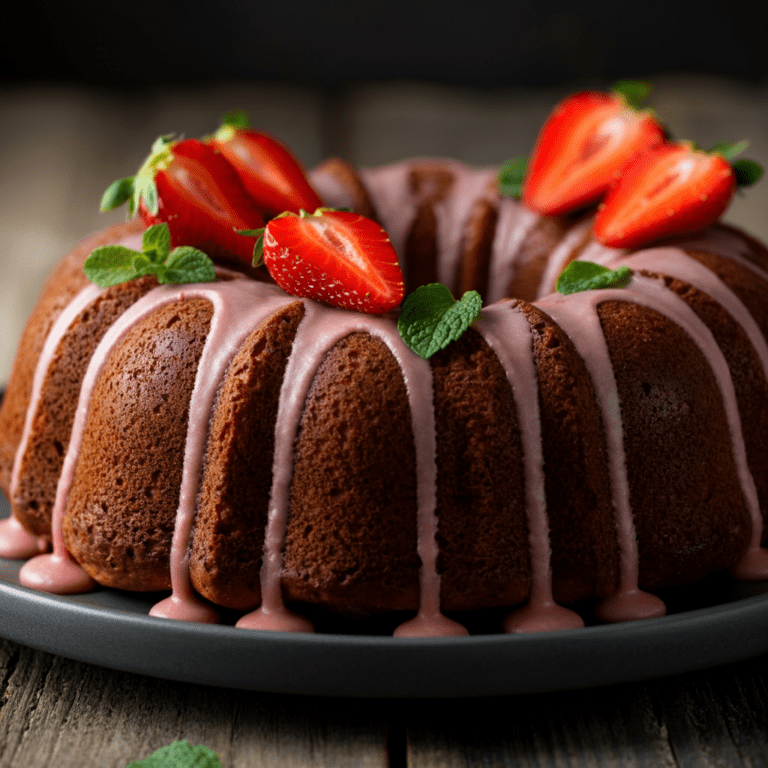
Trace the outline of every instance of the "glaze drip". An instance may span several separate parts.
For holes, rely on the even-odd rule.
[[[512,612],[504,621],[504,630],[511,633],[543,631],[583,627],[583,621],[577,613],[555,604],[552,593],[552,577],[541,436],[541,426],[538,401],[538,384],[533,355],[533,343],[529,324],[517,306],[511,300],[490,306],[476,323],[477,329],[497,356],[505,371],[514,395],[521,434],[525,466],[525,492],[530,544],[531,572],[532,576],[531,595],[527,605]]]
[[[595,612],[602,621],[617,622],[664,615],[666,608],[661,600],[639,589],[638,584],[639,573],[637,547],[632,511],[630,505],[619,398],[610,357],[597,312],[598,304],[610,300],[627,300],[627,292],[620,290],[592,290],[565,296],[558,293],[535,303],[543,310],[566,332],[584,361],[593,383],[602,417],[607,449],[612,496],[619,550],[620,576],[616,594],[601,602]]]
[[[374,317],[336,310],[303,299],[304,308],[283,380],[277,419],[271,489],[261,577],[263,605],[241,619],[237,626],[271,630],[311,631],[311,624],[284,606],[281,585],[295,441],[300,428],[304,402],[322,357],[339,341],[351,333],[364,332],[384,341],[400,367],[408,396],[416,454],[417,494],[417,549],[421,564],[419,575],[420,604],[417,616],[397,627],[396,636],[462,635],[467,629],[442,615],[436,517],[437,482],[435,416],[431,367],[403,345],[392,317]],[[213,306],[213,315],[196,376],[189,412],[182,483],[171,551],[172,595],[153,608],[152,615],[198,621],[217,621],[217,612],[196,595],[190,583],[188,558],[210,421],[220,384],[243,339],[276,311],[298,300],[269,285],[238,278],[212,284],[157,288],[138,301],[109,329],[89,363],[54,505],[53,554],[36,557],[21,570],[23,584],[53,591],[89,589],[92,583],[66,551],[62,527],[64,507],[75,468],[91,392],[108,356],[132,326],[163,304],[189,298],[207,299]],[[768,578],[768,556],[760,546],[762,522],[753,479],[748,469],[733,386],[723,357],[707,328],[684,302],[660,281],[636,276],[628,288],[549,296],[534,303],[554,320],[571,339],[593,380],[607,441],[614,516],[619,544],[620,575],[617,590],[598,605],[597,616],[611,622],[663,615],[664,603],[639,588],[639,564],[624,452],[622,419],[617,387],[597,309],[602,301],[632,301],[660,312],[685,330],[709,361],[723,399],[740,483],[752,521],[751,544],[733,570],[738,578]],[[531,568],[531,593],[527,604],[514,610],[503,623],[507,632],[526,632],[582,626],[580,616],[554,603],[537,374],[530,326],[517,304],[505,301],[483,309],[475,327],[502,364],[515,401],[524,455],[526,509]],[[590,220],[571,227],[556,247],[539,281],[539,294],[549,293],[562,269],[575,257],[611,266],[626,264],[633,269],[658,272],[684,280],[717,300],[745,330],[768,376],[768,345],[745,305],[709,270],[684,254],[681,247],[724,255],[768,282],[768,274],[753,262],[747,242],[725,227],[714,227],[702,236],[679,242],[675,248],[659,248],[631,254],[588,241]],[[452,177],[445,193],[432,201],[437,224],[438,276],[453,289],[464,236],[477,198],[492,199],[493,171],[449,163],[440,165]],[[405,247],[420,204],[411,186],[413,168],[426,160],[360,172],[402,263]],[[541,220],[511,199],[494,199],[498,212],[488,265],[490,301],[501,299],[519,271],[523,244]],[[32,396],[13,471],[14,489],[40,398],[39,390],[67,328],[100,292],[89,286],[74,299],[52,327],[36,369]],[[39,551],[45,543],[22,532],[17,520],[0,522],[0,553],[24,558]],[[346,190],[327,179],[328,194],[343,198]],[[140,235],[124,243],[136,248]]]

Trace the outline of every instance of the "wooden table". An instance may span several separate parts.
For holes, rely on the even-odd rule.
[[[220,757],[225,768],[263,767],[340,768],[450,768],[462,766],[535,766],[539,768],[595,766],[678,766],[693,767],[768,766],[768,656],[709,670],[659,680],[581,691],[498,698],[414,701],[329,699],[255,693],[177,683],[109,670],[40,652],[0,639],[0,768],[123,768],[128,762],[145,758],[162,746],[179,739],[210,746]]]

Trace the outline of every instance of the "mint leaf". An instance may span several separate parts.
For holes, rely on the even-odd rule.
[[[164,222],[147,228],[142,237],[142,251],[136,251],[120,245],[103,246],[94,250],[85,261],[84,268],[87,278],[100,287],[105,288],[147,275],[157,275],[159,283],[176,284],[198,282],[212,282],[216,280],[213,262],[205,253],[191,246],[181,246],[168,253],[171,241],[168,224]]]
[[[157,263],[162,263],[167,257],[170,251],[171,243],[170,231],[168,225],[164,223],[149,226],[142,235],[142,250],[151,261]]]
[[[110,211],[120,206],[131,199],[134,193],[134,187],[135,177],[131,176],[125,178],[119,179],[112,183],[104,192],[100,205],[100,211],[105,212]]]
[[[193,746],[186,741],[177,741],[159,749],[146,759],[129,763],[125,768],[223,768],[222,764],[218,757],[211,749],[200,744]]]
[[[181,246],[174,249],[164,263],[163,269],[158,272],[158,279],[160,283],[171,284],[198,282],[213,282],[216,278],[212,261],[206,254],[199,250],[190,246]]]
[[[468,291],[459,301],[455,300],[446,286],[438,283],[418,287],[404,302],[402,312],[398,321],[398,329],[402,338],[411,349],[422,358],[427,359],[463,335],[478,315],[482,305],[482,299],[476,291]]]
[[[103,289],[141,276],[134,268],[133,261],[137,252],[120,245],[98,247],[88,256],[84,264],[84,271],[89,280]]]
[[[755,162],[747,159],[741,159],[731,164],[736,177],[737,185],[740,187],[750,186],[758,181],[763,174],[763,170],[762,166]]]
[[[648,82],[637,80],[620,80],[613,84],[612,91],[622,96],[628,105],[634,108],[640,107],[650,94],[651,86]]]
[[[585,261],[572,261],[561,274],[556,285],[556,290],[563,294],[569,294],[587,290],[606,288],[612,287],[616,288],[625,287],[631,278],[631,270],[625,266],[620,267],[615,270],[610,270],[603,266]]]
[[[497,181],[498,191],[500,195],[517,199],[521,198],[522,192],[522,186],[527,170],[528,158],[524,157],[518,157],[510,160],[501,167],[497,176]]]
[[[246,129],[250,128],[250,121],[247,113],[241,110],[232,110],[224,115],[221,121],[222,125],[238,129]]]
[[[154,263],[143,253],[135,252],[132,261],[132,267],[136,274],[142,276],[156,273],[156,269]]]

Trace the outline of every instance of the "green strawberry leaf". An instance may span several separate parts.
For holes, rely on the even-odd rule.
[[[732,163],[732,164],[738,187],[744,187],[751,186],[759,180],[763,174],[763,170],[762,166],[755,162],[747,159],[741,159]]]
[[[172,251],[165,262],[162,270],[158,272],[159,283],[174,284],[196,282],[212,282],[216,279],[212,261],[204,252],[189,246],[179,246]]]
[[[157,275],[159,283],[174,284],[200,282],[212,282],[216,280],[213,262],[204,252],[190,246],[181,246],[168,253],[171,240],[167,222],[147,228],[142,237],[142,252],[118,245],[103,246],[94,250],[85,261],[84,268],[87,278],[100,287],[105,288],[147,275]]]
[[[241,110],[233,110],[223,115],[221,122],[223,126],[228,126],[237,129],[246,129],[250,128],[250,121],[247,113]]]
[[[138,209],[140,201],[143,201],[146,208],[152,215],[157,215],[159,211],[159,197],[157,187],[153,177],[152,176],[142,187],[137,188],[132,199],[134,211]]]
[[[620,80],[613,84],[611,90],[616,93],[622,96],[628,105],[636,109],[640,107],[647,99],[651,91],[651,86],[647,81],[633,80]]]
[[[213,751],[207,747],[200,744],[192,746],[186,741],[177,741],[159,749],[146,759],[129,763],[125,768],[223,768],[221,761]]]
[[[120,206],[131,199],[134,193],[135,176],[131,176],[125,178],[119,179],[112,183],[104,192],[100,205],[101,212],[105,212],[110,211]]]
[[[473,322],[479,313],[482,305],[482,299],[476,291],[468,291],[458,302],[454,299],[447,287],[439,283],[435,283],[419,287],[405,299],[398,323],[398,329],[402,338],[411,349],[422,358],[427,359],[463,335]]]
[[[128,281],[140,276],[133,266],[134,257],[137,252],[120,245],[98,247],[88,256],[84,264],[84,271],[89,280],[100,287],[105,288]]]
[[[521,198],[522,192],[522,186],[527,171],[528,161],[528,157],[518,157],[510,160],[501,167],[497,176],[497,181],[498,191],[500,195],[517,199]]]
[[[167,258],[170,251],[171,243],[170,231],[167,224],[161,223],[149,227],[145,230],[142,236],[142,249],[144,253],[152,262],[161,263]]]
[[[603,266],[585,261],[572,261],[561,274],[556,285],[556,290],[563,294],[569,294],[587,290],[606,288],[621,288],[627,285],[631,277],[631,270],[625,266],[620,267],[615,270],[610,270]]]
[[[707,154],[719,154],[727,160],[730,161],[746,150],[748,146],[748,142],[745,140],[737,142],[723,142],[713,146],[706,150]]]
[[[252,266],[256,267],[260,266],[264,263],[263,250],[263,240],[266,227],[255,229],[251,229],[235,230],[237,234],[249,237],[256,237],[257,239],[254,245],[252,261]]]

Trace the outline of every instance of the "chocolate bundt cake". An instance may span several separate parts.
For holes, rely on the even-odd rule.
[[[86,588],[88,580],[127,590],[174,590],[154,614],[213,621],[214,605],[244,611],[240,626],[305,629],[307,622],[283,603],[313,603],[350,615],[404,610],[417,612],[399,634],[461,634],[464,628],[444,613],[509,605],[507,632],[581,626],[582,619],[562,604],[595,596],[601,620],[620,621],[664,614],[664,603],[647,590],[694,581],[728,567],[739,578],[768,578],[768,559],[761,547],[768,496],[768,250],[734,228],[717,223],[704,233],[633,252],[603,247],[591,238],[591,218],[543,217],[496,192],[496,172],[449,161],[413,161],[362,172],[334,159],[312,172],[310,179],[327,206],[348,206],[382,223],[399,255],[408,290],[438,280],[457,293],[477,289],[487,302],[474,326],[427,362],[403,344],[394,314],[375,318],[288,295],[266,280],[219,268],[217,282],[161,287],[151,276],[100,290],[82,272],[84,258],[99,244],[136,241],[142,225],[130,223],[109,228],[79,245],[54,271],[25,330],[0,414],[0,474],[14,511],[2,534],[4,555],[30,557],[53,543],[55,554],[33,559],[22,570],[23,583],[57,591]],[[574,259],[633,270],[629,285],[566,295],[553,292],[557,276]]]

